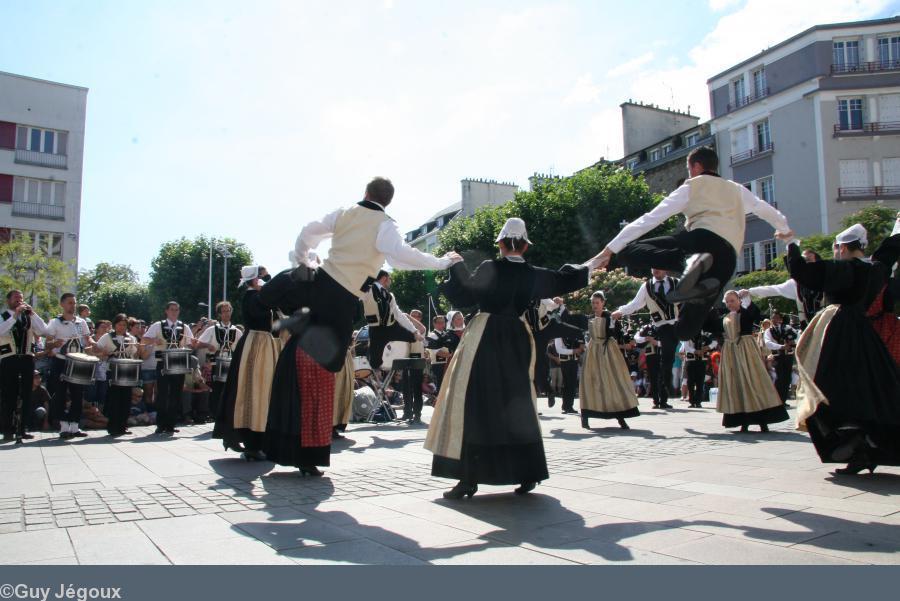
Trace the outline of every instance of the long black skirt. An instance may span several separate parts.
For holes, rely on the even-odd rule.
[[[261,450],[263,434],[246,428],[234,429],[234,423],[235,405],[237,393],[238,381],[245,343],[249,336],[244,336],[238,342],[233,351],[228,377],[224,385],[218,405],[212,438],[221,439],[226,446],[230,448],[237,447],[240,442],[248,452]]]
[[[475,483],[500,485],[542,481],[549,476],[545,457],[541,430],[532,396],[531,367],[532,342],[524,325],[518,318],[500,315],[490,315],[479,343],[466,388],[462,451],[458,460],[438,455],[433,457],[432,475]]]
[[[318,430],[327,431],[327,445],[319,432],[319,437],[323,443],[314,445],[303,439],[304,431],[308,432],[315,424],[308,424],[305,431],[302,417],[304,413],[301,398],[300,381],[298,374],[298,353],[304,353],[299,347],[297,336],[293,336],[287,343],[279,356],[274,376],[266,430],[263,440],[262,448],[267,458],[277,464],[297,467],[330,465],[334,374],[322,370],[331,381],[331,394],[327,399],[327,408],[320,402],[321,407],[307,408],[306,414],[309,415],[309,409],[316,409],[321,418]],[[327,425],[324,417],[327,412]]]
[[[807,427],[818,454],[823,462],[845,462],[832,459],[832,452],[849,438],[863,433],[868,440],[867,452],[871,460],[880,465],[900,465],[900,370],[867,318],[855,307],[841,307],[830,322],[823,341],[814,378],[814,382],[828,400],[828,404],[821,404],[807,421]]]
[[[783,422],[789,420],[789,415],[785,406],[781,405],[754,412],[730,413],[723,414],[722,425],[727,428],[755,425],[765,425]]]

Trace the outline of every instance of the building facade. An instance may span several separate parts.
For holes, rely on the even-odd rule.
[[[784,213],[799,237],[835,231],[845,216],[873,203],[900,209],[900,17],[886,19],[815,26],[711,78],[708,82],[712,116],[711,125],[718,144],[722,175],[741,183]],[[748,216],[747,233],[738,268],[743,272],[766,268],[779,251],[770,225]]]
[[[479,179],[462,179],[461,184],[461,200],[440,210],[419,227],[406,233],[405,240],[412,246],[424,252],[432,252],[437,245],[439,233],[452,220],[460,216],[465,217],[471,217],[480,208],[488,206],[499,206],[513,199],[518,189],[517,184]]]
[[[23,76],[0,72],[0,244],[22,234],[30,235],[37,249],[70,263],[77,275],[80,223],[82,178],[87,89]]]

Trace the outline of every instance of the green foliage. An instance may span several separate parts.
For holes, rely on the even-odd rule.
[[[91,302],[87,303],[91,308],[93,319],[112,319],[116,314],[120,313],[146,320],[158,313],[151,304],[148,287],[142,283],[127,281],[120,281],[111,283],[106,283],[93,294]]]
[[[108,286],[122,284],[140,284],[137,272],[128,265],[100,262],[92,269],[79,271],[76,292],[79,302],[86,304],[91,307],[93,313],[96,299]],[[111,317],[105,314],[101,314],[105,320]]]
[[[873,252],[891,232],[897,217],[897,211],[888,207],[877,205],[870,205],[844,218],[842,225],[846,228],[858,223],[866,228],[868,236],[868,249]]]
[[[21,289],[26,302],[32,306],[42,317],[56,316],[59,311],[59,296],[64,292],[71,290],[74,268],[71,264],[47,255],[39,250],[35,251],[34,240],[30,235],[16,235],[8,242],[0,244],[0,287],[5,293],[12,289]]]
[[[590,296],[596,291],[601,290],[605,293],[607,301],[606,305],[608,310],[613,311],[618,307],[631,301],[637,293],[640,286],[644,283],[644,279],[629,276],[622,268],[609,271],[597,272],[592,275],[589,287],[569,295],[566,299],[567,306],[570,310],[587,314],[591,313]]]
[[[513,200],[501,206],[479,209],[473,217],[454,220],[441,232],[437,254],[453,250],[461,251],[470,267],[497,255],[495,239],[507,218],[515,216],[525,220],[533,244],[527,255],[529,262],[539,266],[556,267],[566,263],[579,263],[593,256],[620,231],[622,221],[631,221],[653,208],[660,198],[651,194],[643,178],[635,178],[623,170],[605,165],[596,169],[586,170],[564,179],[546,181],[535,186],[534,190],[518,192]],[[671,222],[652,235],[658,235],[661,230],[673,227]]]
[[[788,271],[779,269],[764,271],[755,271],[736,278],[733,283],[734,289],[739,290],[759,286],[780,284],[789,279]],[[753,301],[764,314],[768,316],[770,304],[783,314],[797,314],[797,306],[795,301],[782,297],[755,298]]]
[[[181,319],[188,322],[195,321],[208,312],[197,303],[207,303],[210,244],[211,240],[203,235],[193,240],[183,238],[163,244],[157,256],[152,260],[149,288],[151,307],[149,318],[154,320],[162,316],[165,302],[173,300],[181,304]],[[227,297],[234,307],[234,321],[239,324],[241,320],[240,292],[238,288],[241,266],[253,264],[252,254],[245,246],[232,239],[217,242],[226,244],[232,256],[228,258]],[[213,305],[222,300],[223,272],[223,260],[219,251],[214,251],[212,276]]]
[[[836,235],[820,234],[815,234],[806,237],[801,240],[801,250],[811,250],[817,253],[824,259],[829,259],[833,258],[833,249],[832,245]]]

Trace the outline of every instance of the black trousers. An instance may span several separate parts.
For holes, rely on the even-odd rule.
[[[674,361],[678,343],[675,331],[675,326],[671,325],[663,325],[657,327],[657,338],[661,344],[658,349],[659,363],[659,369],[656,382],[654,380],[654,390],[658,391],[657,399],[661,406],[666,404],[671,395]]]
[[[184,384],[185,374],[160,376],[157,381],[156,401],[157,419],[157,431],[173,431],[181,413],[182,401],[182,392]],[[158,369],[162,369],[161,363]]]
[[[660,353],[658,350],[656,353],[646,356],[646,365],[650,387],[650,395],[653,400],[654,407],[657,407],[667,400],[667,389],[664,385],[661,391],[659,384],[660,378]]]
[[[34,367],[34,357],[29,355],[13,355],[0,360],[0,433],[5,435],[24,434],[26,427],[31,428],[32,424],[31,396]],[[22,403],[17,424],[14,428],[14,418],[19,397]]]
[[[106,402],[104,409],[104,414],[108,419],[107,432],[112,435],[123,434],[126,430],[126,424],[130,409],[131,395],[132,387],[128,386],[114,386],[110,385],[108,392]]]
[[[383,362],[383,354],[386,346],[391,342],[397,341],[410,343],[415,342],[416,338],[412,332],[395,323],[390,326],[369,326],[369,361],[372,368],[376,369],[380,368]]]
[[[783,403],[787,402],[791,385],[794,359],[794,355],[776,355],[774,359],[774,363],[776,374],[775,387]]]
[[[578,385],[578,361],[574,359],[567,361],[561,361],[560,365],[561,369],[563,382],[562,403],[562,410],[574,411],[574,401]]]
[[[403,378],[404,388],[404,413],[403,417],[407,419],[415,417],[421,417],[423,402],[422,389],[424,370],[404,370]]]
[[[706,361],[697,359],[699,360],[689,360],[685,362],[685,370],[686,370],[690,404],[693,405],[700,405],[704,400],[704,387],[706,371]]]
[[[441,387],[446,368],[447,363],[435,363],[431,365],[431,372],[433,380],[437,391],[439,391]]]
[[[676,338],[680,340],[688,340],[696,336],[709,316],[710,309],[720,300],[722,290],[734,274],[737,262],[736,250],[725,239],[708,230],[698,229],[691,231],[683,231],[671,236],[665,236],[636,241],[629,244],[611,260],[611,267],[625,267],[642,270],[654,268],[677,272],[683,270],[687,256],[699,253],[711,253],[714,259],[711,269],[703,277],[719,280],[719,292],[705,301],[684,303],[681,308],[679,319],[675,327]]]
[[[84,393],[84,386],[64,381],[61,377],[65,370],[66,363],[65,359],[53,358],[51,365],[50,383],[52,387],[52,393],[51,420],[80,423]],[[69,404],[68,410],[66,406],[67,400]]]

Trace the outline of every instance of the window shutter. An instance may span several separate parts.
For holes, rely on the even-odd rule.
[[[68,136],[67,132],[58,132],[57,149],[57,155],[67,155],[67,140]]]
[[[12,175],[0,174],[0,203],[11,203],[13,196],[13,186],[14,178]]]
[[[15,147],[16,125],[13,123],[0,121],[0,148],[9,149],[14,149]]]
[[[27,127],[22,126],[18,126],[17,129],[16,145],[16,149],[20,149],[23,150],[27,149],[27,141],[28,131]]]

